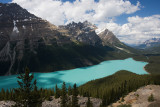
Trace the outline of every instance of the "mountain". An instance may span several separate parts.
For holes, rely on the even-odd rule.
[[[155,47],[160,46],[160,38],[153,38],[148,40],[147,40],[141,44],[137,46],[135,46],[135,48],[140,49],[147,49]]]
[[[56,32],[57,27],[56,26],[51,24],[47,21],[40,18],[30,13],[29,12],[18,5],[14,3],[8,4],[4,4],[0,3],[0,15],[1,13],[0,20],[0,54],[1,68],[3,67],[2,71],[6,72],[8,70],[7,74],[10,74],[10,72],[13,66],[16,61],[21,61],[25,55],[25,51],[36,53],[35,49],[41,44],[41,45],[44,44],[48,45],[52,44],[57,45],[62,45],[67,43],[67,44],[72,42],[69,37],[61,35],[57,30]],[[3,63],[5,62],[6,64]]]
[[[107,29],[103,30],[105,31],[97,32],[97,36],[98,34],[99,36],[102,40],[103,41],[103,45],[108,45],[113,46],[114,45],[115,46],[121,44],[123,44],[119,41],[118,37],[117,39],[116,37],[112,32]]]
[[[120,42],[113,33],[106,29],[106,30],[97,35],[98,34],[94,31],[98,28],[94,25],[87,21],[77,23],[73,22],[67,25],[56,26],[43,19],[36,16],[30,13],[25,9],[14,3],[4,4],[0,3],[0,68],[1,70],[0,75],[8,75],[20,73],[22,72],[25,66],[28,66],[32,72],[49,72],[58,70],[69,69],[91,65],[99,63],[105,60],[112,59],[125,58],[131,56],[131,53],[135,53],[133,49]]]
[[[73,22],[67,25],[63,26],[59,26],[59,32],[61,32],[65,35],[68,35],[71,39],[72,41],[76,41],[84,43],[89,45],[98,46],[102,46],[102,42],[99,36],[96,34],[95,29],[97,29],[96,26],[87,21],[86,21],[82,23],[81,22],[77,23]]]
[[[134,46],[134,48],[142,50],[143,53],[146,54],[160,54],[160,38],[153,38],[148,40],[147,40],[143,43],[137,46]]]
[[[137,51],[137,50],[130,47],[121,42],[113,33],[106,28],[105,28],[101,30],[96,30],[97,35],[101,38],[102,42],[102,45],[105,46],[109,46],[117,50],[118,51],[125,52],[131,54],[135,53],[139,53],[139,51]]]

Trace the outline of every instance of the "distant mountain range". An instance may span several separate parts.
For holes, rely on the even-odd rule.
[[[97,28],[95,25],[90,23],[91,22],[86,21],[82,23],[81,22],[77,23],[73,22],[67,25],[56,26],[43,19],[36,16],[30,13],[25,9],[14,3],[4,4],[0,3],[0,68],[1,70],[0,75],[8,75],[20,73],[22,72],[25,66],[28,66],[32,72],[49,72],[57,70],[68,69],[96,64],[104,60],[109,59],[124,58],[136,52],[136,50],[132,48],[127,46],[118,40],[114,34],[110,30],[106,29],[100,32],[94,32]]]
[[[159,54],[160,52],[160,38],[154,38],[147,40],[143,43],[137,46],[134,46],[134,48],[142,50],[144,53],[153,54]]]
[[[160,38],[154,38],[147,40],[139,45],[134,48],[143,49],[147,49],[155,47],[160,46]]]

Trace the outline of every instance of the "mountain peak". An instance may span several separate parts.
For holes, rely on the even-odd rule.
[[[121,44],[121,43],[117,37],[110,31],[107,29],[105,28],[101,30],[96,30],[96,32],[98,35],[103,41],[103,45],[114,45]]]
[[[95,30],[97,27],[93,24],[87,21],[83,22],[84,23],[80,22],[77,23],[73,22],[66,25],[59,26],[59,31],[66,35],[67,35],[74,41],[76,41],[91,45],[96,46],[100,46],[102,42],[100,38],[95,32]]]
[[[0,6],[1,10],[0,8],[0,15],[1,13],[0,20],[1,21],[11,21],[12,22],[14,20],[18,20],[16,21],[20,20],[18,21],[25,20],[39,19],[41,18],[39,18],[34,15],[30,13],[25,9],[22,8],[22,7],[15,3],[7,3],[5,4],[1,3]]]

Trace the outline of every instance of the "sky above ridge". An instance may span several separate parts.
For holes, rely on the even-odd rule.
[[[99,30],[106,28],[112,31],[121,41],[126,43],[129,44],[137,44],[154,37],[160,38],[160,8],[159,3],[160,5],[160,0],[11,0],[0,0],[0,2],[6,3],[9,2],[13,2],[18,4],[22,7],[26,9],[30,12],[40,17],[49,21],[53,24],[57,25],[61,25],[69,23],[73,21],[78,22],[82,22],[86,20],[95,24],[98,26]]]

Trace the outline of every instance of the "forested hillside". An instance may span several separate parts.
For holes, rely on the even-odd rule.
[[[110,76],[95,80],[89,82],[79,87],[79,93],[84,96],[90,95],[92,97],[101,98],[105,101],[104,104],[107,105],[108,105],[116,101],[121,97],[126,95],[128,93],[137,89],[142,86],[144,86],[150,84],[160,84],[160,79],[159,81],[160,75],[137,75],[137,74],[126,71],[120,71]]]
[[[160,74],[160,66],[159,68],[160,64],[160,54],[146,54],[142,55],[134,56],[133,58],[138,61],[144,61],[149,63],[145,66],[145,70],[149,73],[154,74]]]

